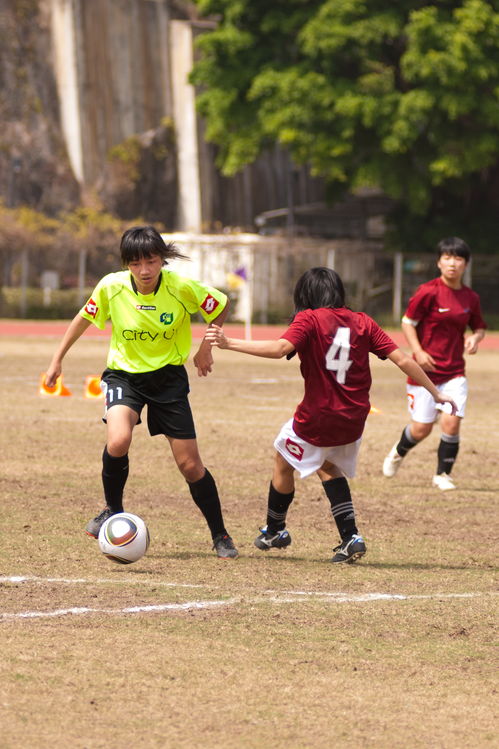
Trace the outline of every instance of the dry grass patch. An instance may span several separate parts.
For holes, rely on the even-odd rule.
[[[328,560],[338,537],[318,480],[299,481],[288,524],[294,542],[286,552],[262,554],[251,543],[264,520],[274,436],[302,393],[297,362],[271,362],[217,351],[215,372],[205,381],[191,372],[191,397],[203,457],[218,481],[227,523],[242,555],[235,563],[218,560],[211,550],[209,535],[162,438],[150,439],[144,425],[138,427],[130,455],[131,469],[125,507],[145,518],[152,535],[151,549],[140,562],[125,568],[110,563],[83,532],[84,523],[101,507],[100,460],[105,434],[100,419],[102,403],[82,398],[84,376],[103,369],[107,342],[82,340],[66,359],[65,382],[73,392],[72,398],[40,398],[36,387],[56,341],[3,341],[0,378],[3,412],[0,487],[2,494],[0,580],[0,710],[3,748],[69,746],[85,749],[135,747],[216,747],[222,741],[250,749],[270,743],[277,748],[333,747],[347,742],[366,747],[492,747],[495,743],[493,707],[497,698],[492,645],[497,609],[497,576],[492,529],[497,526],[498,458],[490,446],[498,441],[495,394],[490,385],[499,365],[499,354],[485,351],[469,361],[471,396],[455,475],[460,489],[448,496],[431,489],[438,433],[412,453],[396,478],[389,482],[380,475],[381,461],[406,422],[403,379],[391,364],[374,361],[372,402],[383,412],[368,419],[357,478],[351,483],[359,524],[368,542],[368,553],[360,565],[332,567]],[[132,607],[173,606],[202,601],[220,603],[215,607],[123,613]],[[13,616],[84,608],[88,612],[39,618]],[[404,598],[368,599],[380,593]]]

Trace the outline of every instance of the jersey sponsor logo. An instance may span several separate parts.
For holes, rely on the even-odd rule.
[[[167,339],[171,338],[171,334],[169,337],[166,330],[162,333],[155,332],[151,332],[147,330],[139,330],[125,329],[120,333],[125,341],[147,341],[151,342],[155,341],[158,337],[162,338]]]
[[[166,325],[170,325],[173,321],[173,313],[167,313],[165,312],[160,315],[160,322],[161,322]]]
[[[289,438],[286,438],[285,446],[289,453],[295,457],[299,462],[303,458],[304,450],[301,446]]]
[[[92,317],[95,318],[96,315],[98,311],[98,306],[97,306],[95,301],[91,298],[87,301],[85,308],[85,312]]]
[[[438,308],[438,312],[440,313],[449,312],[450,310],[450,308]]]
[[[136,309],[139,310],[154,311],[156,310],[156,306],[152,305],[136,305]]]
[[[219,305],[219,303],[212,295],[208,294],[203,302],[200,306],[207,314],[211,314]]]

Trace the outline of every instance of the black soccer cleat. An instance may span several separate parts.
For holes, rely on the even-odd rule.
[[[284,529],[273,533],[268,531],[267,526],[260,529],[261,533],[255,540],[254,545],[261,550],[266,551],[270,550],[272,548],[285,548],[291,544],[291,537],[288,531]]]
[[[106,507],[94,518],[88,522],[85,528],[87,535],[91,536],[97,539],[99,535],[100,528],[108,518],[116,514],[117,514],[108,507]]]
[[[218,534],[213,540],[213,548],[216,552],[218,557],[222,559],[234,559],[238,557],[238,551],[235,546],[231,537],[226,534]]]
[[[332,551],[336,552],[330,561],[334,563],[353,563],[357,559],[362,557],[366,552],[366,546],[363,538],[359,535],[353,535],[352,537],[338,546]]]

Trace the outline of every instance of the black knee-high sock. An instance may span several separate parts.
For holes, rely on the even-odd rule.
[[[129,465],[128,454],[118,457],[111,456],[107,450],[107,446],[105,446],[102,457],[103,466],[102,471],[102,479],[106,503],[109,508],[114,512],[123,512],[123,492],[128,477],[129,469]]]
[[[274,533],[285,529],[287,511],[294,498],[294,490],[289,493],[282,493],[277,491],[271,481],[269,488],[267,516],[267,530]]]
[[[325,491],[331,505],[331,510],[339,532],[342,541],[348,540],[353,535],[359,533],[356,526],[354,509],[348,482],[345,477],[340,477],[322,482]]]
[[[195,482],[187,482],[192,497],[195,503],[202,513],[206,520],[213,538],[221,534],[227,534],[224,524],[220,501],[215,481],[208,469],[205,469],[205,475],[199,480]]]
[[[411,449],[418,443],[412,436],[409,423],[404,429],[401,435],[399,442],[396,447],[396,450],[401,457],[404,457],[410,449]]]
[[[448,435],[442,432],[437,454],[438,458],[437,470],[437,474],[446,473],[450,475],[459,450],[459,435]]]

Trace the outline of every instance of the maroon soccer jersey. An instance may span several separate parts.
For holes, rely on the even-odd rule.
[[[292,343],[298,352],[305,388],[305,394],[294,415],[294,430],[299,437],[316,446],[331,446],[347,444],[356,440],[361,436],[370,407],[369,390],[372,382],[369,364],[370,351],[383,360],[398,347],[384,332],[373,319],[363,313],[354,312],[346,308],[323,308],[315,310],[305,310],[298,313],[288,329],[281,337]]]
[[[428,377],[437,385],[459,376],[463,376],[465,372],[464,351],[464,334],[468,325],[474,331],[481,328],[486,328],[486,324],[482,318],[478,293],[463,285],[460,289],[451,289],[439,277],[419,286],[409,303],[404,317],[418,323],[416,329],[422,348],[432,356],[436,364],[435,372],[427,372]],[[409,384],[417,384],[409,377]]]

